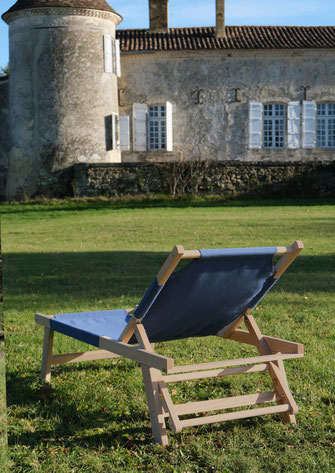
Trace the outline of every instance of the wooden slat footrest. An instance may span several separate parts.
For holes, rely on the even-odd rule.
[[[223,414],[188,419],[186,420],[182,420],[181,423],[182,428],[186,427],[195,426],[225,421],[252,417],[289,411],[290,407],[288,404],[281,404],[283,405],[271,406],[269,407],[252,409]]]
[[[276,354],[250,357],[214,362],[198,364],[178,366],[167,370],[167,373],[170,374],[204,370],[209,369],[222,368],[231,366],[248,365],[246,364],[260,363],[295,358],[303,357],[303,354],[282,354],[278,353]]]
[[[242,366],[217,370],[201,371],[171,375],[163,376],[164,381],[167,383],[200,379],[228,376],[229,375],[234,375],[251,373],[258,372],[263,372],[269,370],[269,366],[268,363],[259,363],[261,364]]]
[[[59,365],[67,363],[81,362],[85,361],[89,361],[120,357],[121,356],[110,352],[106,350],[97,350],[93,351],[83,352],[78,353],[74,353],[54,355],[51,358],[51,365]]]
[[[213,400],[209,400],[182,404],[176,405],[174,406],[178,415],[184,415],[210,411],[228,409],[247,406],[252,405],[260,404],[268,402],[275,402],[281,399],[275,392],[265,392],[263,393],[259,393],[248,395],[230,397]]]

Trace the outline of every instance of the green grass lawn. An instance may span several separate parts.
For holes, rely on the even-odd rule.
[[[0,471],[5,473],[7,462],[7,420],[6,411],[5,378],[5,351],[4,342],[0,340],[0,466]]]
[[[6,393],[5,366],[5,346],[3,338],[4,332],[3,307],[2,274],[2,267],[1,244],[1,235],[0,237],[0,466],[0,471],[6,472],[7,468],[7,426]]]
[[[7,373],[8,437],[11,467],[14,472],[175,472],[259,473],[335,472],[335,371],[334,364],[335,348],[334,301],[335,277],[335,200],[264,201],[223,203],[213,199],[190,201],[149,200],[144,202],[134,199],[130,202],[75,201],[32,204],[7,204],[2,206],[2,243],[4,255],[4,278]],[[43,330],[33,322],[33,312],[54,313],[132,307],[138,302],[174,244],[182,244],[185,249],[225,247],[289,245],[296,239],[304,240],[305,250],[254,313],[263,333],[305,343],[305,358],[285,362],[290,388],[300,408],[296,426],[282,424],[278,415],[229,422],[184,430],[180,435],[170,436],[170,446],[163,449],[152,442],[149,419],[139,365],[127,360],[112,360],[61,366],[53,369],[51,387],[44,386],[39,380]],[[176,363],[207,361],[243,356],[254,351],[235,342],[209,337],[204,339],[188,340],[156,344],[158,352],[175,358]],[[203,400],[206,396],[219,397],[253,393],[259,385],[266,391],[269,386],[266,376],[257,373],[249,376],[228,377],[221,380],[181,383],[172,390],[176,401]],[[84,350],[86,345],[56,333],[55,353]]]

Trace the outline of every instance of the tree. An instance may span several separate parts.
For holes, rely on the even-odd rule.
[[[1,67],[0,65],[0,76],[5,76],[9,74],[9,62],[5,67]]]

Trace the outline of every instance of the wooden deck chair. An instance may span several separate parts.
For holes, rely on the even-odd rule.
[[[137,308],[131,311],[124,309],[82,313],[47,315],[35,314],[36,322],[44,326],[44,341],[41,378],[50,382],[51,365],[123,356],[141,364],[154,440],[162,445],[168,445],[166,418],[173,433],[178,433],[186,427],[269,414],[278,413],[283,421],[294,423],[298,408],[289,389],[283,363],[287,359],[303,357],[303,345],[263,335],[253,317],[251,312],[284,272],[303,248],[302,241],[296,241],[291,247],[273,247],[186,251],[181,246],[175,246]],[[177,405],[173,403],[168,387],[168,383],[268,371],[273,384],[273,391]],[[162,356],[154,351],[155,342],[213,335],[251,345],[258,349],[259,355],[250,357],[175,367],[173,359]],[[97,351],[57,355],[52,355],[52,347],[54,330],[97,347]],[[181,270],[173,272],[181,259],[192,259],[190,263]],[[283,255],[274,268],[273,261],[274,255]],[[238,328],[244,321],[247,331]],[[210,415],[201,416],[197,414],[214,412]],[[240,409],[247,406],[257,406],[256,408]]]

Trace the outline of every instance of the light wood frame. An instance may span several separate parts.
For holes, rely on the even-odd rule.
[[[304,357],[303,344],[263,335],[251,313],[251,309],[247,308],[236,320],[217,333],[219,337],[251,345],[259,352],[258,356],[207,363],[179,366],[174,367],[174,360],[157,354],[147,336],[145,329],[140,320],[132,316],[118,341],[105,337],[99,337],[99,350],[70,354],[52,355],[54,332],[50,327],[50,320],[54,315],[35,314],[35,321],[44,327],[44,336],[41,377],[46,383],[51,381],[51,366],[82,361],[89,361],[123,356],[141,364],[143,378],[148,404],[154,441],[164,446],[168,444],[168,439],[165,420],[166,418],[173,433],[179,433],[183,428],[200,425],[269,414],[278,413],[284,422],[296,423],[295,416],[298,408],[289,389],[284,367],[283,360]],[[173,403],[167,384],[175,382],[185,382],[192,380],[250,373],[269,372],[273,385],[273,391],[176,405]],[[174,247],[157,276],[158,285],[164,285],[181,259],[193,259],[201,257],[199,250],[186,251],[179,245]],[[295,241],[291,247],[277,247],[277,255],[282,255],[274,270],[274,277],[280,277],[304,247],[302,241]],[[257,406],[271,403],[269,406],[190,418],[180,419],[185,415],[239,408],[247,406]],[[139,345],[135,346],[127,344],[134,333]],[[238,327],[244,322],[247,330],[243,330]],[[130,315],[134,310],[128,310]]]

